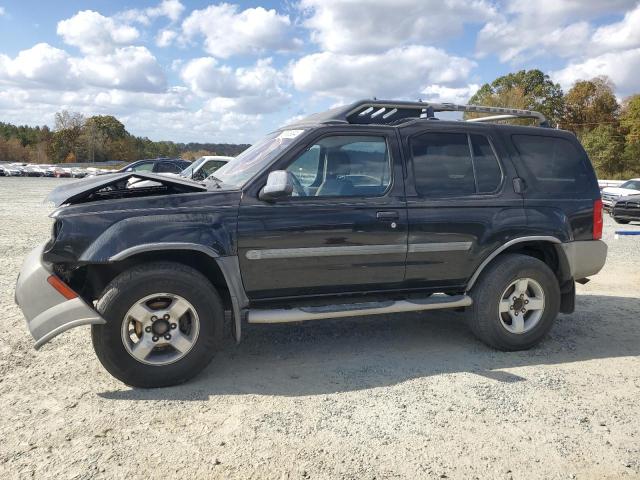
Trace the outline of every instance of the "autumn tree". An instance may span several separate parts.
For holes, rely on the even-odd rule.
[[[470,104],[528,109],[539,111],[545,115],[551,125],[557,125],[561,118],[564,108],[564,99],[562,90],[559,84],[552,82],[549,77],[539,70],[523,70],[502,76],[489,83],[483,85],[469,100]],[[474,115],[467,114],[466,118]]]
[[[601,76],[588,80],[578,80],[565,96],[565,110],[560,126],[577,134],[592,130],[598,126],[606,124],[616,125],[618,121],[619,106],[613,91],[613,83],[605,76]]]

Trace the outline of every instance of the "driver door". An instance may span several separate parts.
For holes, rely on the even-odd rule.
[[[263,299],[279,297],[364,292],[397,288],[404,280],[408,232],[401,159],[394,130],[382,128],[378,131],[369,128],[361,132],[356,130],[349,134],[327,131],[279,160],[270,170],[289,170],[296,178],[293,196],[271,203],[260,201],[258,191],[266,183],[267,171],[256,183],[255,187],[244,196],[240,207],[238,227],[238,252],[244,286],[250,299]]]

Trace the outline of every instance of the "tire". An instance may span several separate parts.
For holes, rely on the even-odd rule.
[[[613,217],[615,222],[619,224],[623,224],[625,225],[630,223],[630,220],[626,220],[620,219],[616,217]]]
[[[497,257],[482,274],[470,293],[473,300],[469,322],[470,329],[478,338],[491,347],[505,351],[513,351],[529,349],[540,342],[551,329],[559,311],[561,297],[558,282],[553,272],[545,263],[533,257],[517,254],[505,254]],[[518,303],[513,299],[521,298],[516,288],[524,283],[517,283],[518,278],[526,284],[527,288],[522,301]],[[521,314],[520,306],[526,309],[530,306],[524,304],[525,299],[533,308]],[[500,313],[501,303],[504,296],[504,305],[508,305],[506,312]],[[543,307],[538,309],[541,299]]]
[[[108,284],[97,304],[97,310],[108,323],[101,325],[92,325],[92,342],[99,361],[109,373],[124,383],[133,387],[152,388],[176,385],[191,379],[206,367],[220,347],[223,333],[224,315],[223,304],[216,290],[201,273],[182,264],[169,262],[156,262],[134,267],[122,273]],[[136,340],[152,346],[146,357],[134,348],[138,345],[132,341]],[[182,339],[179,350],[172,345]],[[138,322],[132,319],[144,316],[146,320]],[[178,311],[189,307],[181,316]],[[135,310],[141,304],[146,310]],[[142,359],[134,357],[134,350]],[[167,314],[175,312],[173,318]],[[167,312],[162,318],[160,312]],[[137,311],[144,313],[138,317]]]

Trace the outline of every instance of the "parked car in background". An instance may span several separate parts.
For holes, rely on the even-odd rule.
[[[5,176],[7,176],[18,177],[23,175],[23,173],[22,169],[16,166],[10,165],[6,166],[4,166]]]
[[[87,176],[87,172],[85,170],[77,168],[71,170],[71,177],[74,178],[83,178]]]
[[[627,181],[616,187],[606,187],[601,190],[603,205],[606,211],[610,211],[616,201],[627,196],[640,194],[640,178],[635,178]]]
[[[203,156],[195,160],[179,174],[180,176],[194,180],[201,181],[205,179],[227,163],[234,158],[233,157],[225,156]]]
[[[24,175],[30,177],[43,177],[44,175],[44,170],[41,168],[37,166],[30,166],[30,165],[25,167],[24,171]]]
[[[573,313],[576,299],[575,284],[599,272],[606,260],[607,246],[601,239],[603,223],[600,193],[591,162],[574,133],[546,127],[546,118],[538,112],[477,106],[365,100],[305,118],[269,134],[203,181],[131,171],[82,180],[58,187],[48,197],[57,207],[50,239],[27,255],[14,293],[38,347],[70,328],[91,324],[93,347],[104,368],[127,385],[157,387],[182,383],[202,370],[222,346],[226,311],[232,312],[231,328],[236,341],[240,341],[244,323],[264,324],[443,309],[467,309],[470,330],[487,345],[506,351],[529,349],[546,337],[559,313]],[[495,116],[464,121],[432,120],[437,112],[483,112]],[[487,124],[487,119],[535,118],[541,127]],[[136,178],[159,183],[144,189],[133,189],[129,181]]]
[[[598,184],[601,191],[605,188],[608,187],[618,187],[626,181],[622,180],[604,180],[598,179]]]
[[[56,178],[70,178],[71,176],[71,170],[67,168],[61,168],[59,167],[55,170],[54,174]]]
[[[640,194],[636,195],[631,195],[625,196],[614,202],[610,214],[615,221],[620,224],[627,224],[633,221],[640,221]]]
[[[124,173],[125,172],[141,172],[163,174],[169,173],[178,174],[190,165],[191,163],[182,159],[162,158],[156,159],[147,159],[134,162],[114,172]]]

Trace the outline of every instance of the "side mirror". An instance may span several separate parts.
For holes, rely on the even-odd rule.
[[[293,192],[293,183],[291,173],[283,170],[277,170],[269,173],[266,185],[260,190],[259,197],[260,200],[272,202],[284,198],[291,196]]]

